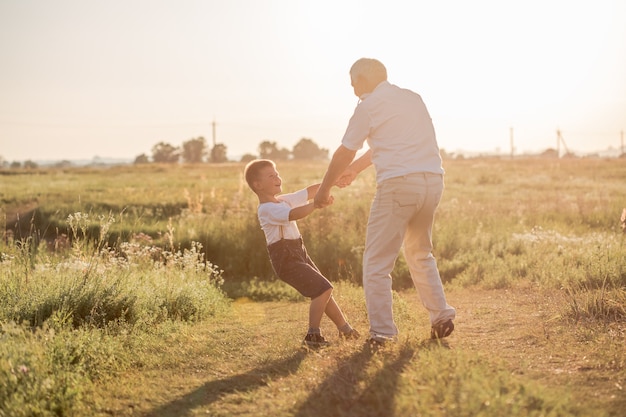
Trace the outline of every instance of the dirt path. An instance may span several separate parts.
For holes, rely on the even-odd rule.
[[[321,383],[316,378],[319,366],[335,367],[338,363],[336,356],[358,356],[358,346],[334,346],[322,356],[311,357],[298,348],[301,335],[294,333],[294,323],[306,323],[306,303],[234,303],[231,315],[210,326],[201,323],[165,342],[154,363],[147,363],[144,370],[131,372],[104,386],[97,402],[102,415],[178,416],[201,415],[198,409],[214,409],[219,402],[219,411],[208,415],[264,415],[272,410],[272,402],[288,394],[291,384],[307,384],[316,387]],[[574,392],[584,394],[574,400],[586,405],[603,404],[603,409],[626,410],[626,394],[623,387],[626,381],[624,346],[626,326],[606,328],[606,335],[585,342],[588,331],[582,326],[569,325],[559,317],[557,306],[563,306],[563,300],[557,296],[525,288],[512,290],[458,290],[448,292],[449,302],[458,309],[455,333],[445,341],[451,349],[458,349],[503,362],[512,374],[531,379],[550,387],[572,387]],[[428,324],[415,295],[409,292],[401,294],[409,306],[417,306],[416,332],[422,338],[427,338]],[[365,330],[367,323],[362,319],[354,324]],[[604,363],[608,353],[614,357],[613,363]],[[244,401],[247,395],[256,396],[254,401]],[[302,381],[302,375],[309,377],[311,381]],[[298,372],[301,376],[291,377]]]
[[[615,324],[601,328],[572,323],[563,319],[563,306],[568,305],[563,293],[556,291],[541,291],[529,288],[496,291],[464,290],[450,294],[450,301],[460,310],[457,322],[458,332],[452,344],[458,348],[472,350],[482,354],[493,353],[508,363],[508,369],[515,374],[527,376],[547,386],[572,386],[579,392],[583,392],[586,398],[579,398],[580,402],[604,404],[614,403],[616,410],[626,410],[626,323]]]

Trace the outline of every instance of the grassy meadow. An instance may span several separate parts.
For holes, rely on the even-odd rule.
[[[428,324],[401,256],[394,269],[395,313],[402,336],[396,345],[374,353],[359,343],[337,343],[322,352],[303,352],[299,345],[306,327],[307,301],[274,278],[256,216],[256,198],[242,179],[243,164],[162,166],[158,165],[0,171],[0,222],[6,231],[0,245],[0,416],[158,415],[397,416],[565,416],[584,415],[617,416],[626,406],[626,236],[619,221],[626,204],[626,161],[614,159],[457,159],[444,161],[446,189],[436,219],[434,234],[435,255],[451,302],[458,309],[457,330],[443,343],[428,342]],[[375,190],[374,172],[370,167],[350,187],[334,190],[335,204],[298,222],[310,255],[336,286],[335,296],[352,322],[365,334],[368,323],[361,288],[361,259],[369,206]],[[326,163],[279,162],[284,193],[321,180]],[[323,330],[335,340],[331,323],[323,322]]]

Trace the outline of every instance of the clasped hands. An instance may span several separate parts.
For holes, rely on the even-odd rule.
[[[329,192],[319,192],[319,190],[314,199],[314,204],[315,208],[324,208],[334,203],[334,198]],[[333,185],[343,188],[351,184],[358,174],[355,171],[347,169],[342,174],[335,182]]]

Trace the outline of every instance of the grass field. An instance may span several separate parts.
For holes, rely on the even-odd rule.
[[[624,160],[577,159],[445,160],[446,188],[434,229],[435,252],[450,301],[458,309],[457,331],[442,344],[429,342],[427,318],[411,285],[404,259],[399,258],[394,271],[395,314],[402,335],[396,345],[373,353],[361,341],[337,343],[321,352],[303,352],[300,346],[306,324],[307,302],[273,276],[256,216],[256,200],[241,177],[243,165],[147,166],[0,171],[0,220],[6,231],[0,250],[0,415],[147,415],[408,416],[520,416],[619,415],[626,406],[626,243],[619,219],[626,204]],[[374,172],[368,169],[348,188],[334,190],[335,204],[299,222],[310,255],[337,287],[335,295],[353,323],[367,334],[367,320],[360,282],[361,258],[369,205],[374,192]],[[279,165],[285,193],[320,180],[326,165],[287,162]],[[322,329],[336,342],[330,321]]]

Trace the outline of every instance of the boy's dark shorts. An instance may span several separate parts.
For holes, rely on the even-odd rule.
[[[305,297],[316,298],[329,289],[333,288],[332,284],[324,277],[308,255],[305,247],[301,238],[297,239],[282,239],[268,246],[268,250],[271,262],[275,272],[281,280],[285,282],[294,288]]]

